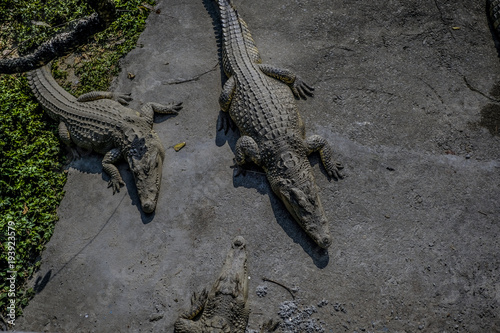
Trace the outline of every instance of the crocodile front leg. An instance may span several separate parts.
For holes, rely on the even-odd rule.
[[[199,315],[204,308],[207,300],[208,293],[205,288],[199,296],[195,292],[191,299],[191,308],[186,312],[180,315],[178,319],[174,324],[174,333],[202,333],[202,328],[199,322],[193,321],[195,317]]]
[[[58,126],[58,133],[61,140],[65,145],[68,149],[71,154],[72,159],[74,160],[80,158],[80,154],[78,151],[78,147],[73,144],[71,138],[69,130],[64,122],[60,122]]]
[[[61,140],[61,141],[69,147],[71,147],[71,139],[69,131],[65,123],[64,122],[60,122],[58,126],[58,133]]]
[[[231,75],[225,83],[223,89],[219,98],[219,102],[221,109],[223,112],[220,117],[220,120],[216,130],[224,129],[225,134],[227,134],[229,128],[234,131],[236,127],[235,123],[233,122],[228,113],[232,98],[236,87],[236,83],[234,77]]]
[[[235,152],[235,161],[237,169],[236,176],[240,175],[244,170],[240,167],[244,164],[249,160],[260,166],[261,164],[260,150],[257,144],[251,137],[247,136],[241,136],[236,143]]]
[[[337,180],[343,177],[339,170],[343,168],[342,163],[338,162],[333,159],[333,153],[331,147],[327,141],[322,137],[318,135],[313,135],[306,139],[306,145],[308,150],[308,154],[313,153],[311,152],[319,151],[320,157],[328,175],[333,178]]]
[[[191,298],[191,308],[186,312],[180,315],[181,318],[193,320],[204,308],[207,300],[208,295],[208,291],[206,289],[202,289],[204,290],[198,295],[194,292],[192,297]]]
[[[140,112],[141,116],[146,118],[151,125],[153,125],[154,113],[165,114],[177,114],[182,108],[182,102],[178,103],[170,103],[165,105],[157,103],[152,102],[148,102],[142,106]]]
[[[132,100],[130,96],[130,94],[110,92],[104,91],[91,91],[93,92],[86,93],[80,96],[77,100],[79,102],[86,102],[93,101],[101,99],[111,99],[116,101],[123,105],[128,105],[128,102]]]
[[[313,94],[314,88],[305,83],[302,79],[290,70],[286,69],[278,68],[270,65],[264,64],[259,64],[258,66],[263,73],[269,76],[279,80],[288,85],[296,98],[306,100],[308,95],[311,97],[315,95]]]
[[[108,187],[113,187],[113,194],[119,191],[121,186],[125,185],[125,184],[117,168],[114,164],[121,158],[121,149],[117,148],[114,148],[106,153],[102,161],[103,170],[111,177],[110,181],[108,183]]]

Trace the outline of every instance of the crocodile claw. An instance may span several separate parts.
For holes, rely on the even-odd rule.
[[[112,178],[108,183],[108,188],[112,187],[111,188],[113,189],[113,194],[120,191],[120,187],[124,186],[125,184],[123,181],[123,180]]]
[[[235,177],[239,177],[237,176],[241,175],[245,176],[246,174],[246,169],[241,166],[242,165],[237,164],[237,163],[233,158],[234,164],[230,167],[234,169],[235,169]]]
[[[169,111],[173,113],[177,113],[183,108],[182,104],[184,103],[180,102],[178,103],[169,103],[166,107]]]
[[[236,128],[236,125],[227,112],[225,112],[221,111],[218,119],[217,126],[217,131],[224,130],[224,131],[225,136],[230,128],[233,132]]]
[[[130,102],[133,98],[129,96],[132,94],[128,93],[114,93],[113,96],[113,100],[114,100],[125,106],[129,104],[128,102]]]
[[[156,103],[150,103],[153,108],[154,112],[161,114],[178,114],[178,112],[183,108],[182,104],[184,104],[181,102],[177,103],[173,102],[165,105]]]
[[[296,98],[306,100],[307,96],[312,97],[314,96],[313,92],[314,88],[305,83],[300,77],[296,77],[292,86],[291,87],[293,93]]]
[[[335,161],[333,167],[330,169],[325,170],[327,171],[329,177],[334,179],[337,180],[344,178],[344,175],[339,171],[344,168],[342,164],[339,162]]]

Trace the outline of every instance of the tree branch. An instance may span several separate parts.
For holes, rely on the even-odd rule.
[[[79,20],[71,26],[69,31],[58,34],[38,47],[33,53],[20,57],[12,59],[4,59],[0,60],[0,73],[6,74],[10,74],[30,71],[43,66],[47,64],[54,59],[68,54],[72,52],[79,46],[87,42],[88,38],[101,31],[105,30],[116,19],[116,9],[112,0],[88,0],[88,4],[97,12],[89,16]]]

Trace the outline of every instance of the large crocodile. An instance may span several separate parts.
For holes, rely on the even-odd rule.
[[[246,24],[239,16],[229,0],[216,0],[219,7],[222,30],[222,59],[224,71],[228,78],[224,86],[219,100],[222,111],[227,112],[242,134],[236,143],[235,154],[236,165],[240,166],[248,161],[252,161],[264,169],[273,191],[284,203],[290,213],[306,232],[320,247],[327,248],[332,244],[328,223],[321,203],[310,163],[306,155],[318,150],[328,175],[336,179],[341,177],[339,170],[342,166],[333,160],[332,149],[325,139],[317,135],[305,138],[305,127],[298,112],[294,97],[306,99],[307,95],[312,96],[312,89],[290,70],[277,68],[262,63],[258,50]]]
[[[164,105],[156,103],[146,103],[139,112],[124,106],[132,99],[127,95],[109,92],[95,91],[82,95],[77,99],[59,86],[52,76],[47,65],[28,73],[28,81],[35,96],[47,112],[50,117],[59,122],[59,136],[64,143],[69,145],[74,144],[79,147],[92,150],[105,155],[102,162],[103,170],[110,176],[109,187],[113,188],[113,193],[117,192],[124,183],[117,168],[114,164],[122,157],[126,159],[133,173],[142,209],[146,213],[151,213],[155,210],[159,192],[162,175],[162,166],[165,155],[165,150],[156,132],[152,129],[154,112],[166,114],[175,114],[182,108],[181,103]]]

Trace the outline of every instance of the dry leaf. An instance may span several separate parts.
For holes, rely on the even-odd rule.
[[[173,146],[175,147],[173,147],[176,152],[177,152],[183,148],[186,144],[186,142],[182,142],[180,143]]]

